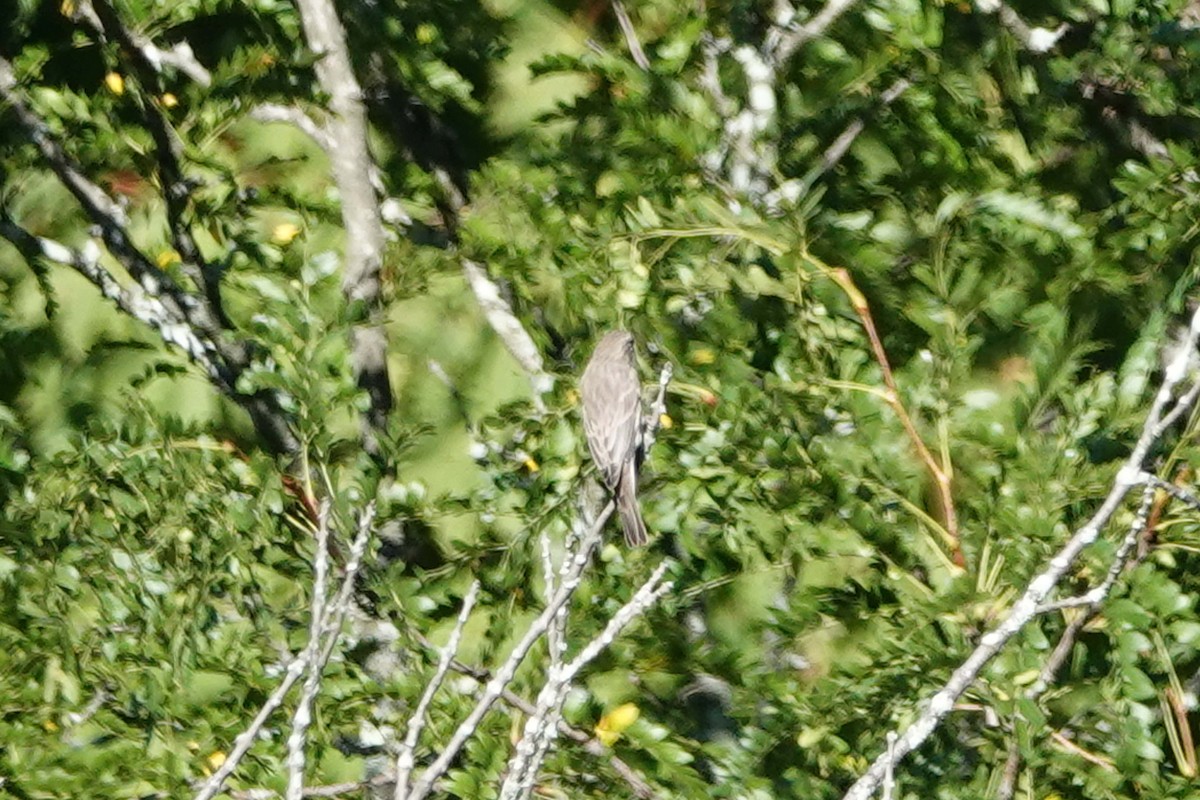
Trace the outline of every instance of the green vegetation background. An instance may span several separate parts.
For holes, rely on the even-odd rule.
[[[245,118],[259,102],[319,104],[295,9],[282,0],[122,3],[128,23],[162,44],[186,39],[215,77],[210,88],[171,76],[169,114],[185,142],[196,232],[211,258],[230,256],[225,285],[234,322],[271,355],[253,379],[288,390],[309,456],[334,476],[342,517],[376,497],[382,521],[404,535],[381,546],[363,583],[377,613],[401,628],[390,679],[371,677],[378,644],[353,640],[330,668],[317,709],[312,784],[356,780],[378,765],[346,742],[402,723],[433,668],[412,633],[443,641],[472,575],[484,584],[462,657],[493,664],[540,606],[539,531],[562,541],[585,462],[572,383],[598,331],[624,324],[641,340],[647,384],[665,360],[677,365],[665,429],[648,465],[643,505],[656,541],[644,552],[607,547],[573,607],[572,642],[586,642],[663,556],[675,559],[676,591],[591,668],[568,704],[568,720],[588,730],[624,702],[641,711],[613,748],[668,796],[837,798],[957,664],[1101,497],[1137,432],[1160,371],[1158,345],[1195,285],[1199,37],[1186,2],[1011,3],[1029,25],[1070,27],[1049,53],[1032,52],[984,3],[859,2],[778,71],[776,119],[762,137],[778,150],[777,180],[802,179],[854,119],[866,124],[845,158],[773,216],[731,198],[706,156],[722,148],[723,117],[702,84],[706,36],[757,45],[768,34],[769,3],[629,3],[651,69],[636,67],[606,4],[375,2],[340,6],[376,122],[374,147],[389,190],[419,224],[390,243],[385,267],[395,406],[385,471],[356,451],[357,413],[335,267],[341,227],[324,156],[298,131]],[[311,541],[279,464],[259,449],[247,421],[180,358],[64,267],[26,262],[0,242],[0,792],[23,798],[181,797],[220,760],[305,637]],[[992,797],[1012,742],[1021,752],[1020,798],[1194,798],[1193,713],[1172,713],[1169,689],[1188,697],[1200,672],[1196,521],[1182,506],[1166,506],[1150,556],[1123,577],[1110,604],[1079,639],[1054,688],[1034,703],[1022,697],[1067,622],[1066,614],[1039,618],[985,672],[962,706],[900,770],[898,797]],[[69,22],[70,5],[23,0],[0,38],[30,101],[96,182],[126,199],[136,243],[174,269],[148,134],[138,125],[134,102],[157,102],[120,69],[119,53]],[[451,253],[433,244],[441,196],[425,160],[470,176],[459,247],[498,278],[559,379],[536,420],[525,378],[485,323]],[[82,245],[88,224],[0,106],[0,199],[4,212],[39,234]],[[822,264],[846,268],[869,301],[907,406],[931,450],[951,463],[966,569],[952,565],[929,478],[891,409],[861,324]],[[450,777],[451,796],[492,797],[515,727],[507,713],[494,713]],[[565,742],[548,762],[544,784],[564,797],[628,795],[606,763]],[[237,788],[281,788],[284,732],[278,726],[235,775]],[[1086,554],[1062,593],[1083,591],[1104,576],[1119,529]],[[436,702],[424,756],[462,718],[470,698],[448,690]],[[1195,455],[1193,422],[1158,455],[1171,477]],[[730,97],[745,97],[746,83],[729,54],[718,72]],[[875,99],[899,77],[913,84],[887,108]],[[538,672],[527,670],[516,688],[535,695]],[[393,124],[395,109],[418,109],[409,127]]]

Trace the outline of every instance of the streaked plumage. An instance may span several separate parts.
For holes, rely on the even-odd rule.
[[[648,539],[636,499],[637,475],[640,459],[642,413],[641,386],[636,367],[633,336],[625,331],[612,331],[601,339],[585,369],[579,385],[582,402],[585,434],[591,454],[607,487],[612,491],[627,543],[632,546],[645,544]]]

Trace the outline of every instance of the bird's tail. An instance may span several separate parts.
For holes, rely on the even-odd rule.
[[[645,545],[648,540],[647,530],[641,515],[636,495],[637,483],[636,471],[633,460],[629,459],[626,464],[623,476],[616,489],[615,497],[617,508],[627,545],[632,547]]]

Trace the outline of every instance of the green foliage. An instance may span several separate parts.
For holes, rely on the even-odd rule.
[[[319,100],[292,4],[219,2],[122,5],[134,26],[164,45],[187,39],[215,78],[207,89],[168,68],[162,82],[196,187],[189,216],[206,257],[222,263],[231,324],[258,347],[241,389],[282,391],[309,460],[331,476],[342,537],[366,499],[377,500],[383,541],[359,587],[372,612],[398,629],[398,642],[353,641],[331,662],[317,706],[310,783],[354,780],[375,767],[345,741],[403,725],[434,668],[417,635],[444,643],[472,577],[483,587],[460,657],[490,667],[507,653],[544,602],[538,534],[563,541],[586,468],[573,383],[597,330],[624,324],[640,339],[647,382],[667,360],[676,367],[665,426],[648,461],[641,502],[655,541],[645,552],[606,545],[571,607],[570,642],[587,642],[665,556],[677,588],[584,673],[564,710],[569,723],[588,731],[613,707],[633,702],[642,714],[612,749],[670,796],[837,798],[883,748],[887,731],[906,725],[1100,499],[1138,431],[1160,372],[1156,345],[1196,284],[1195,38],[1178,3],[1012,4],[1031,26],[1072,26],[1050,54],[1029,52],[1000,20],[967,4],[903,3],[855,5],[776,75],[776,179],[800,181],[800,194],[773,214],[729,193],[708,158],[726,144],[721,110],[703,86],[705,36],[760,43],[769,13],[745,3],[629,3],[652,67],[636,68],[614,21],[564,17],[546,4],[342,4],[386,182],[417,224],[390,244],[384,269],[396,406],[380,459],[358,452],[362,400],[348,369],[348,322],[335,275],[341,222],[322,153],[293,130],[243,119],[259,103]],[[25,797],[185,796],[244,727],[306,635],[312,533],[288,469],[259,453],[248,423],[148,331],[119,316],[67,269],[27,263],[0,245],[0,695],[0,774]],[[1022,761],[1018,796],[1190,798],[1194,759],[1171,699],[1193,691],[1200,666],[1195,514],[1172,502],[1157,516],[1157,543],[1081,633],[1051,689],[1034,701],[1025,696],[1072,614],[1039,617],[987,668],[946,724],[898,770],[899,797],[990,797],[1015,741]],[[136,109],[163,97],[126,72],[121,51],[71,25],[53,4],[25,4],[2,41],[33,106],[97,183],[126,199],[135,240],[175,275],[151,142]],[[537,418],[523,378],[476,308],[452,253],[436,244],[447,198],[435,167],[470,188],[456,247],[498,277],[559,379]],[[82,245],[87,224],[14,125],[0,123],[0,202],[34,233]],[[824,266],[845,267],[868,300],[908,411],[935,458],[949,459],[966,568],[952,564],[932,480],[882,393],[884,378],[857,315]],[[457,797],[493,797],[519,720],[494,712],[448,775],[444,791]],[[543,782],[569,796],[629,797],[609,763],[564,740],[548,760]],[[279,717],[236,775],[236,788],[281,788],[286,734]],[[418,760],[426,764],[472,702],[454,680],[436,697]],[[1067,576],[1064,596],[1102,581],[1129,510]],[[1170,478],[1194,457],[1194,423],[1156,454]],[[831,172],[811,172],[832,142],[857,118],[865,128]],[[536,696],[546,653],[538,649],[512,688]],[[732,98],[747,90],[736,60],[724,58],[718,74]],[[899,77],[912,85],[886,108],[876,98]],[[1147,156],[1133,125],[1160,142],[1165,155]],[[104,84],[111,71],[125,74],[121,94]]]

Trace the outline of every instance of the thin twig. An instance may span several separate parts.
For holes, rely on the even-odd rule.
[[[556,729],[556,714],[560,712],[562,703],[570,686],[582,668],[592,661],[606,648],[610,646],[623,629],[672,588],[672,582],[661,583],[669,562],[662,562],[628,602],[612,616],[602,632],[590,641],[570,662],[551,669],[546,682],[539,694],[535,713],[527,720],[523,736],[510,763],[510,768],[500,792],[501,800],[514,800],[528,796],[547,750],[551,735]]]
[[[621,0],[610,0],[616,18],[624,36],[632,58],[639,68],[646,72],[650,69],[650,63],[641,45],[629,16]]]
[[[643,419],[641,440],[644,451],[648,452],[656,440],[657,432],[666,413],[665,397],[667,388],[673,376],[674,366],[669,362],[665,362],[660,371],[656,395]]]
[[[531,336],[518,319],[497,285],[488,274],[484,266],[467,258],[461,258],[461,265],[469,286],[485,316],[490,326],[528,376],[532,387],[535,410],[540,414],[545,412],[543,395],[553,388],[554,379],[546,372],[542,356]]]
[[[823,153],[814,169],[807,174],[802,181],[805,186],[810,186],[820,177],[832,169],[839,163],[866,125],[866,116],[859,116],[851,122]],[[888,107],[906,91],[911,87],[911,82],[904,77],[895,81],[877,97],[876,109],[884,109]]]
[[[952,488],[952,467],[948,461],[943,466],[932,454],[918,432],[904,405],[885,350],[875,325],[868,302],[845,268],[831,268],[811,256],[806,256],[811,262],[818,265],[843,290],[861,321],[880,369],[887,390],[885,399],[895,412],[921,460],[934,480],[948,543],[951,549],[951,558],[957,566],[965,566],[965,561],[961,550],[960,535]]]
[[[548,600],[546,607],[531,625],[503,665],[485,685],[483,693],[472,710],[455,731],[437,759],[428,767],[414,785],[407,800],[419,800],[427,796],[436,781],[443,775],[466,742],[477,730],[484,717],[514,678],[517,669],[533,646],[545,633],[558,611],[568,600],[578,585],[582,571],[600,541],[602,528],[614,510],[614,505],[610,500],[595,519],[576,557],[577,568],[573,568],[570,577],[560,583],[554,596]]]
[[[1053,731],[1049,736],[1065,750],[1081,757],[1085,760],[1110,772],[1115,771],[1115,765],[1112,760],[1091,752],[1072,741],[1060,731]]]
[[[287,667],[284,676],[248,727],[236,737],[234,746],[224,761],[195,796],[193,800],[210,800],[220,792],[225,782],[249,750],[268,719],[281,704],[288,691],[309,668],[320,673],[329,658],[339,638],[340,631],[352,602],[353,588],[371,532],[375,513],[374,504],[369,504],[360,517],[358,532],[351,548],[339,591],[325,616],[325,623],[320,636],[310,639],[303,651]]]
[[[288,782],[285,796],[287,800],[300,800],[303,787],[306,736],[311,720],[311,710],[320,682],[320,672],[310,668],[306,677],[298,704],[292,719],[292,729],[287,742],[287,758]],[[319,641],[325,623],[327,594],[327,579],[329,551],[330,500],[324,499],[318,514],[314,563],[314,577],[310,616],[310,641]]]
[[[1070,600],[1083,602],[1042,604],[1038,613],[1067,608],[1085,606],[1084,610],[1069,621],[1053,651],[1040,670],[1037,679],[1023,694],[1027,700],[1036,701],[1053,683],[1059,671],[1071,653],[1078,635],[1098,613],[1118,577],[1126,567],[1139,562],[1144,555],[1135,553],[1136,545],[1142,540],[1145,529],[1151,524],[1149,520],[1154,507],[1155,493],[1153,486],[1146,486],[1141,504],[1101,584],[1084,595]],[[1014,794],[1020,766],[1020,749],[1018,739],[1014,736],[1009,748],[996,793],[996,800],[1010,800]]]
[[[211,85],[212,75],[196,58],[191,46],[185,41],[178,42],[168,50],[160,48],[147,38],[130,32],[129,36],[121,42],[123,47],[137,50],[141,59],[145,60],[154,71],[161,73],[164,65],[172,67],[184,73],[199,85],[206,88]],[[104,26],[89,0],[83,0],[76,6],[76,19],[81,18],[99,33],[104,34]]]
[[[820,36],[844,13],[854,4],[857,0],[829,0],[824,7],[805,24],[792,27],[788,30],[779,32],[770,53],[775,63],[780,64],[790,59],[798,49],[811,40]]]
[[[309,115],[297,107],[270,103],[265,103],[257,106],[250,111],[249,118],[262,123],[286,123],[294,126],[311,138],[320,148],[328,153],[335,147],[335,142],[323,126],[319,124]]]
[[[546,723],[532,735],[522,737],[510,759],[501,788],[501,798],[511,796],[514,786],[520,794],[535,779],[526,768],[531,760],[544,758],[558,729],[562,715],[536,705],[527,716],[526,730],[530,730],[529,725],[537,721]],[[564,552],[557,580],[555,577],[549,549],[549,536],[543,531],[542,536],[543,568],[546,574],[546,597],[553,596],[556,586],[569,578],[577,548],[583,544],[586,533],[574,530],[583,524],[585,511],[581,513],[566,539]],[[549,663],[547,674],[551,679],[562,668],[567,646],[566,641],[567,609],[565,604],[555,616],[547,632]]]
[[[1152,473],[1144,472],[1141,478],[1147,483],[1151,485],[1156,489],[1162,490],[1174,498],[1183,502],[1189,506],[1194,510],[1200,511],[1200,498],[1182,488],[1182,487],[1175,484],[1161,479]]]
[[[426,715],[433,698],[444,679],[457,652],[466,623],[477,598],[480,588],[480,583],[477,579],[471,585],[466,595],[454,628],[446,645],[442,650],[434,676],[427,684],[418,704],[408,722],[407,732],[396,761],[396,781],[393,793],[395,800],[403,800],[408,790],[409,780],[415,761],[414,756],[425,722]]]
[[[582,746],[584,751],[596,758],[607,759],[614,771],[627,783],[634,794],[643,800],[650,800],[657,795],[654,789],[631,767],[622,759],[615,755],[600,740],[581,729],[560,720],[558,727],[559,732]],[[485,684],[492,679],[492,673],[485,669],[465,664],[457,660],[453,660],[450,665],[451,670],[472,680],[481,685]],[[507,688],[501,694],[501,701],[510,707],[528,716],[533,715],[536,710],[534,704]],[[441,651],[417,632],[412,634],[422,646],[432,651]]]
[[[240,763],[242,759],[249,750],[268,719],[281,704],[287,693],[305,671],[316,654],[316,644],[311,640],[303,652],[288,665],[283,678],[266,700],[253,720],[236,738],[233,747],[222,764],[214,773],[195,796],[193,800],[210,800],[220,792],[224,783]]]
[[[1090,613],[1095,613],[1107,598],[1133,553],[1144,529],[1146,528],[1155,497],[1155,486],[1147,485],[1143,491],[1143,499],[1124,538],[1119,546],[1103,582],[1082,595],[1040,605],[1037,613],[1043,614],[1058,610],[1088,606]],[[1144,481],[1150,474],[1143,472],[1142,477]]]

